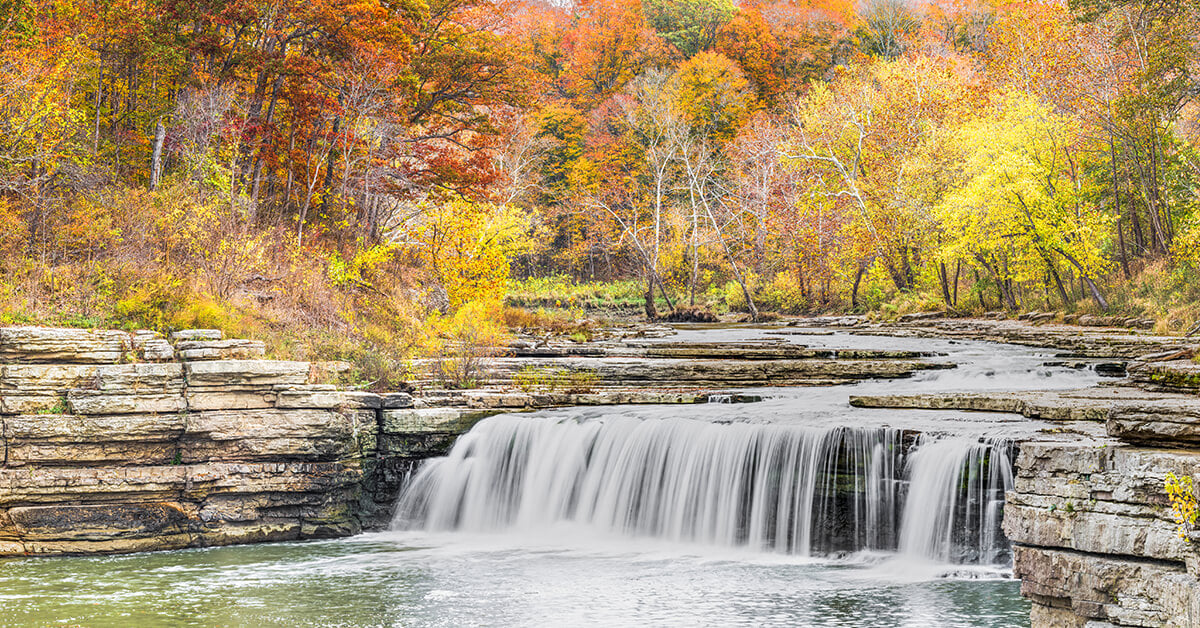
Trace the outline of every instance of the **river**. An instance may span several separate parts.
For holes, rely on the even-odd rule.
[[[779,338],[813,347],[896,349],[936,352],[958,368],[921,372],[914,378],[829,387],[743,390],[764,399],[758,403],[565,409],[488,418],[461,439],[449,458],[428,463],[402,499],[395,529],[341,540],[191,550],[110,557],[13,559],[0,562],[0,626],[687,626],[988,627],[1027,626],[1029,608],[1009,572],[1005,540],[997,534],[1009,446],[1049,426],[1008,414],[854,409],[846,401],[850,394],[1073,388],[1095,385],[1100,378],[1091,371],[1045,365],[1050,355],[1026,348],[986,343],[814,333],[777,336],[760,327],[685,331],[669,340],[720,342]]]

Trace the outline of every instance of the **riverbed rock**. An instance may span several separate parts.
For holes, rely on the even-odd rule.
[[[1107,421],[1107,431],[1109,435],[1129,443],[1176,448],[1200,448],[1200,396],[1175,395],[1139,401],[1123,401],[1114,405]]]
[[[1200,394],[1200,364],[1191,360],[1172,360],[1170,361],[1141,362],[1130,365],[1129,372],[1132,380],[1147,388],[1154,390],[1164,390]]]
[[[1033,325],[1026,321],[1012,320],[994,320],[986,319],[959,319],[925,320],[909,323],[880,323],[858,324],[854,326],[854,334],[887,335],[929,338],[957,338],[998,342],[1043,348],[1053,348],[1063,357],[1107,359],[1134,359],[1147,354],[1161,351],[1194,349],[1200,346],[1200,340],[1163,336],[1084,326],[1053,324]],[[810,324],[801,319],[797,324]]]
[[[972,393],[945,393],[902,395],[852,395],[849,401],[852,406],[868,408],[896,408],[954,410],[1016,413],[1032,419],[1052,421],[1107,421],[1114,406],[1127,403],[1133,404],[1168,399],[1173,401],[1182,397],[1167,397],[1136,388],[1115,386],[1072,390],[1011,392],[1003,391],[992,391]]]
[[[605,350],[606,355],[617,357],[639,357],[653,359],[744,360],[800,360],[805,359],[860,360],[914,359],[936,355],[931,352],[892,350],[838,349],[816,349],[780,341],[728,343],[675,342],[629,343]]]
[[[27,327],[0,327],[0,362],[45,363],[57,362],[87,364],[110,364],[121,360],[125,353],[133,349],[132,338],[129,333],[113,330],[92,330],[63,328]]]
[[[690,386],[695,387],[731,387],[809,385],[875,378],[903,378],[922,370],[954,367],[949,364],[897,359],[877,360],[836,359],[752,360],[655,359],[651,360],[636,358],[566,358],[549,360],[498,358],[487,365],[481,375],[483,382],[492,385],[512,384],[514,375],[524,369],[541,369],[549,373],[556,369],[591,376],[588,386],[647,386],[653,388]]]

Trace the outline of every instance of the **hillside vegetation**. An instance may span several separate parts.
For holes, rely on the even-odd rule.
[[[571,320],[594,310],[657,317],[681,308],[785,313],[865,311],[884,316],[932,308],[962,312],[1045,310],[1152,316],[1162,332],[1182,332],[1200,318],[1199,108],[1200,6],[1187,0],[990,1],[814,0],[733,3],[728,0],[581,0],[565,5],[526,0],[2,0],[0,4],[0,322],[159,329],[204,326],[268,340],[274,356],[353,360],[366,383],[400,381],[411,356],[454,354],[459,345],[496,341],[510,325],[579,329],[550,315],[506,314],[504,305],[565,310]]]

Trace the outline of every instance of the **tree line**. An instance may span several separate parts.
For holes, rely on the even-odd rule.
[[[580,0],[567,4],[511,0],[0,0],[0,237],[7,294],[28,309],[118,310],[147,324],[169,325],[153,317],[182,293],[246,307],[286,302],[323,325],[355,324],[342,310],[383,299],[393,322],[417,306],[447,311],[500,296],[510,276],[568,275],[581,281],[640,277],[647,314],[714,303],[750,312],[873,309],[901,299],[958,311],[1039,308],[1147,309],[1149,284],[1187,286],[1200,270],[1200,214],[1196,210],[1200,7],[1186,0],[909,1],[903,0]]]

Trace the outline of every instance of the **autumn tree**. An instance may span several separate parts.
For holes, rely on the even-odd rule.
[[[927,204],[915,201],[907,174],[920,146],[946,121],[962,118],[973,104],[959,67],[951,60],[876,61],[834,84],[817,86],[794,110],[794,135],[788,153],[789,161],[809,178],[814,203],[836,203],[852,216],[856,238],[865,239],[872,256],[859,264],[854,281],[855,286],[874,262],[881,263],[898,291],[914,289],[928,247],[932,224]]]
[[[894,59],[905,52],[920,28],[920,20],[908,3],[904,0],[867,0],[863,3],[860,13],[862,23],[857,31],[861,49],[868,54],[888,59]]]
[[[1108,303],[1094,280],[1110,265],[1102,252],[1113,222],[1112,216],[1090,203],[1079,168],[1082,134],[1078,119],[1056,114],[1030,96],[1011,96],[994,113],[965,124],[952,141],[959,148],[964,177],[961,185],[949,192],[937,213],[949,242],[942,256],[971,258],[990,274],[1010,310],[1019,306],[1014,283],[1050,279],[1064,304],[1071,302],[1059,265],[1066,264],[1077,272],[1099,307],[1107,309]]]
[[[729,0],[646,0],[643,4],[647,21],[651,27],[685,59],[690,58],[703,51],[710,49],[716,42],[721,31],[734,15],[735,7]]]

